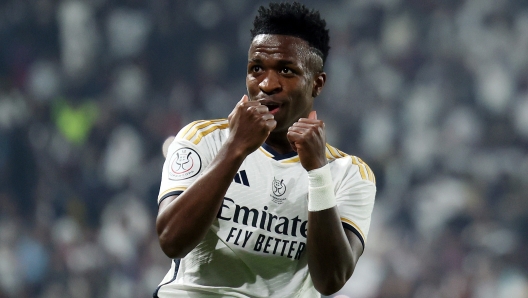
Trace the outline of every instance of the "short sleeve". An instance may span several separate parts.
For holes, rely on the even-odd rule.
[[[213,157],[222,144],[222,135],[221,131],[228,128],[228,124],[227,119],[218,119],[214,120],[201,120],[193,122],[184,127],[177,135],[168,149],[166,159],[163,166],[159,195],[158,196],[158,205],[166,198],[172,195],[179,195],[189,187],[203,172],[210,163]]]
[[[349,162],[352,158],[352,163],[347,164],[345,174],[336,178],[340,179],[336,193],[337,208],[340,214],[340,218],[344,228],[349,230],[356,234],[364,246],[366,242],[369,230],[371,220],[371,216],[375,200],[376,190],[375,180],[372,172],[369,167],[358,158],[354,163],[354,157],[342,158],[341,162]],[[358,160],[362,163],[357,162]]]
[[[180,195],[191,183],[197,179],[207,165],[208,161],[207,154],[203,149],[185,140],[175,139],[169,147],[168,150],[166,159],[163,166],[159,195],[158,196],[158,205],[166,198],[172,195]]]

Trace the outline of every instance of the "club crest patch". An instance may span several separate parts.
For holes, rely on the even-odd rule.
[[[286,197],[281,197],[285,194],[286,190],[286,184],[284,183],[284,179],[279,180],[274,177],[273,179],[272,186],[272,193],[274,194],[270,194],[270,198],[271,197],[273,202],[279,204],[283,204],[286,199]]]
[[[272,189],[273,193],[277,196],[281,196],[285,193],[286,189],[286,186],[283,181],[284,181],[283,179],[279,180],[277,180],[274,176],[274,179],[272,183]]]
[[[182,180],[187,179],[193,177],[199,173],[201,169],[201,159],[197,152],[190,148],[184,147],[186,148],[181,148],[175,151],[171,157],[169,165],[168,174],[169,179],[174,180]]]

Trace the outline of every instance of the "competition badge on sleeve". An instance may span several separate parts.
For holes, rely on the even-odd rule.
[[[201,168],[201,159],[197,152],[190,148],[181,148],[175,151],[171,157],[168,172],[169,179],[174,180],[182,180],[190,178],[196,175],[200,172]]]

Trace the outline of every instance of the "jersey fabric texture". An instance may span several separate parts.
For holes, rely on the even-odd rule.
[[[217,216],[205,237],[186,257],[173,261],[169,271],[156,290],[153,297],[320,297],[313,286],[307,265],[306,246],[308,211],[308,176],[295,151],[282,156],[264,144],[244,160],[226,194]],[[205,171],[229,135],[228,121],[224,119],[206,121],[196,121],[183,128],[170,146],[163,169],[158,204],[168,196],[181,194]],[[364,245],[367,239],[376,190],[374,174],[361,159],[346,154],[327,144],[326,153],[331,170],[337,204],[343,226],[356,234]]]

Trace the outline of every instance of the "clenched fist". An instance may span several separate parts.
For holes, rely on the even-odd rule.
[[[326,145],[326,139],[324,126],[324,122],[317,119],[317,115],[315,111],[311,111],[308,118],[301,118],[290,127],[287,134],[287,137],[293,149],[297,152],[303,167],[308,171],[319,168],[327,164],[326,153],[325,155]]]
[[[267,138],[272,130],[276,127],[276,122],[273,115],[269,111],[267,106],[263,105],[257,101],[248,101],[248,96],[244,95],[233,110],[228,117],[230,132],[230,136],[240,149],[242,149],[245,154],[249,154],[261,146]]]

